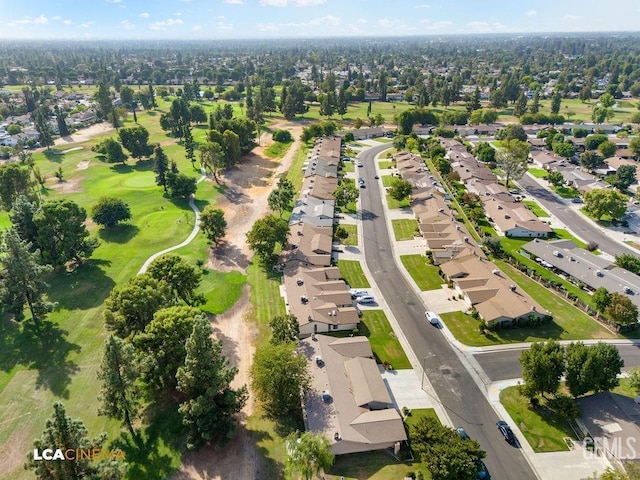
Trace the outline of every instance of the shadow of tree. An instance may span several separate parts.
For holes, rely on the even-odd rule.
[[[67,358],[71,352],[78,353],[82,349],[79,345],[71,343],[66,339],[68,332],[62,329],[56,324],[47,320],[41,322],[38,328],[32,320],[19,323],[6,320],[0,323],[0,370],[9,371],[19,364],[30,370],[38,370],[38,376],[36,380],[36,388],[47,388],[58,397],[69,398],[68,386],[71,380],[71,375],[77,372],[80,368]]]
[[[144,171],[149,171],[153,170],[154,164],[154,160],[150,159],[145,159],[143,160],[139,160],[133,165],[132,169],[139,172]]]
[[[60,163],[64,160],[64,155],[61,150],[55,149],[49,149],[51,150],[46,150],[43,152],[45,156],[46,159],[55,163]]]
[[[124,433],[112,442],[112,449],[121,449],[124,453],[128,464],[127,478],[142,480],[153,480],[171,477],[179,469],[181,462],[181,447],[185,432],[180,415],[177,410],[178,406],[174,403],[169,403],[145,412],[149,417],[150,424],[139,432],[139,439],[132,438],[130,434]]]
[[[50,300],[58,303],[58,308],[86,310],[101,305],[115,285],[114,281],[106,275],[101,266],[110,264],[109,260],[91,259],[81,266],[70,272],[60,273],[52,273],[48,279],[50,286],[47,293]]]
[[[128,242],[139,233],[139,229],[136,225],[130,224],[122,224],[112,228],[101,228],[98,233],[100,239],[106,242],[113,243],[123,244]]]

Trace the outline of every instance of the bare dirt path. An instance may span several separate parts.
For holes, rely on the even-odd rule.
[[[224,210],[228,225],[225,240],[210,256],[207,267],[220,271],[238,270],[245,273],[252,253],[246,245],[246,235],[255,221],[268,213],[267,197],[276,183],[275,178],[288,171],[300,145],[301,125],[279,122],[271,127],[288,129],[296,140],[281,160],[273,160],[263,155],[263,149],[272,143],[271,139],[262,138],[262,145],[244,158],[238,167],[225,173],[220,181],[229,188],[218,198],[216,206]],[[253,411],[253,399],[251,395],[239,418],[240,423],[236,437],[222,450],[206,447],[195,453],[185,454],[182,469],[174,476],[174,480],[260,479],[264,468],[255,441],[246,428],[246,421]],[[212,324],[215,336],[223,341],[224,350],[231,364],[238,368],[238,373],[234,381],[234,386],[249,385],[250,368],[255,350],[256,327],[250,318],[251,308],[249,287],[246,286],[241,297],[232,309],[217,317]]]

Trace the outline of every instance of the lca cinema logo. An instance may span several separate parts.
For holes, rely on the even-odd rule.
[[[46,448],[41,450],[37,449],[33,449],[33,457],[35,461],[76,461],[87,460],[91,461],[110,460],[127,460],[124,453],[121,449],[112,450],[100,449],[96,448],[92,449],[74,449]]]

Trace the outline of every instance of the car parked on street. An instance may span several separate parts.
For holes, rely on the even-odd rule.
[[[499,420],[496,424],[500,432],[506,441],[510,443],[515,443],[515,436],[509,425],[504,421],[503,420]]]

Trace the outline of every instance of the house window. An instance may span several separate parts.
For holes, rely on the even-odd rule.
[[[333,330],[337,330],[338,329],[338,325],[332,325]]]

